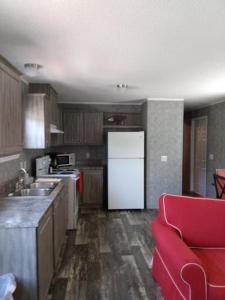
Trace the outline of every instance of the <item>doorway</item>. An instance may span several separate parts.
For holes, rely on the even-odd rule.
[[[206,175],[207,153],[207,116],[197,118],[193,118],[191,122],[191,191],[199,195],[204,196],[206,195]]]

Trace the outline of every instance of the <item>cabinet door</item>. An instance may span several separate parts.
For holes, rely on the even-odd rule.
[[[103,143],[103,113],[99,112],[98,113],[92,112],[85,112],[84,115],[84,136],[83,143],[89,145],[99,145]]]
[[[50,134],[50,124],[55,124],[58,128],[58,121],[59,123],[58,115],[57,94],[55,90],[48,84],[31,83],[30,85],[29,83],[29,89],[30,93],[38,93],[45,94],[46,96],[45,114],[46,122],[45,120],[46,126],[46,132],[45,130],[46,138],[46,147],[60,145],[58,144],[62,144],[62,138],[58,140],[58,134]]]
[[[102,169],[84,169],[83,172],[83,203],[90,204],[102,205],[103,203],[103,173]]]
[[[22,105],[21,96],[22,98],[21,91],[21,82],[12,77],[7,73],[0,69],[0,155],[6,155],[15,153],[21,151],[22,147],[22,108],[21,110]]]
[[[39,300],[42,300],[47,299],[46,298],[53,273],[53,226],[52,211],[52,207],[46,214],[43,218],[43,219],[38,229],[38,272]]]
[[[58,120],[58,128],[61,130],[63,130],[63,119],[62,110],[58,104],[57,108]],[[63,145],[63,138],[64,134],[57,134],[57,145]]]
[[[63,191],[62,191],[55,200],[54,203],[54,266],[56,267],[59,258],[60,252],[63,242],[65,238],[66,226],[66,218],[65,220],[66,214],[66,210],[65,212],[66,206],[66,199],[65,199]]]
[[[76,112],[64,111],[63,115],[64,133],[64,144],[73,145],[79,144],[78,145],[82,144],[83,136],[83,114],[78,112]]]
[[[58,116],[57,112],[58,114],[57,107],[57,94],[51,86],[49,86],[49,98],[51,105],[51,123],[57,125],[58,125]]]
[[[56,146],[63,145],[63,134],[51,134],[51,146]],[[63,130],[62,117],[62,111],[58,105],[57,104],[56,111],[57,117],[57,121],[56,125],[58,129]]]
[[[51,140],[50,135],[50,131],[51,115],[51,103],[49,99],[49,98],[46,97],[45,99],[44,106],[45,124],[45,148],[50,146]]]

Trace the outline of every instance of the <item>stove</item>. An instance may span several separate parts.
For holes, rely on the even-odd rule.
[[[53,169],[51,174],[49,174],[49,170],[50,158],[48,155],[36,159],[36,176],[39,178],[58,178],[63,179],[68,191],[67,195],[68,195],[67,207],[68,211],[68,220],[67,229],[76,229],[78,217],[79,205],[79,193],[76,186],[77,186],[77,181],[80,177],[80,173],[78,169],[76,169],[73,167],[63,167],[55,169]]]
[[[53,169],[52,173],[50,174],[57,174],[66,175],[70,175],[74,174],[79,173],[79,170],[74,168],[56,168],[58,169]]]

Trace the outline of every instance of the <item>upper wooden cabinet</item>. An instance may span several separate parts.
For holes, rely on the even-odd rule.
[[[0,56],[0,156],[10,155],[16,153],[20,152],[22,149],[22,101],[21,88],[20,73],[5,60]]]
[[[58,104],[57,103],[57,93],[52,87],[50,84],[40,83],[33,83],[29,85],[29,92],[32,93],[41,93],[46,95],[46,98],[49,102],[49,124],[51,124],[55,125],[58,129],[62,130],[62,112]],[[50,137],[50,144],[51,146],[55,146],[62,145],[63,143],[63,139],[62,134],[51,134]]]
[[[56,91],[52,88],[50,87],[49,93],[49,97],[51,105],[51,123],[57,125],[58,125],[59,120],[58,119],[58,110],[57,99],[57,95]]]
[[[103,142],[103,113],[85,112],[84,115],[84,133],[83,138],[84,144],[92,145],[93,144],[102,144]]]
[[[101,145],[103,142],[103,113],[99,112],[80,112],[65,110],[63,114],[64,134],[64,144],[71,145]]]
[[[29,93],[33,93],[37,94],[38,93],[45,94],[47,99],[49,100],[50,106],[50,123],[56,125],[57,125],[58,120],[57,109],[57,94],[50,84],[40,83],[33,83],[29,84]]]
[[[64,134],[64,144],[73,145],[81,145],[83,142],[83,113],[77,112],[65,111],[63,114]]]
[[[28,94],[25,101],[24,110],[24,149],[44,149],[50,146],[50,123],[51,115],[50,102],[48,98],[47,98],[45,94]]]

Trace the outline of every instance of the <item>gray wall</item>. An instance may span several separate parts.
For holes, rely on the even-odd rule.
[[[89,165],[106,165],[107,161],[107,154],[106,145],[92,146],[68,146],[64,145],[66,146],[59,146],[50,148],[51,152],[66,153],[75,153],[76,161],[76,166]]]
[[[193,117],[208,116],[208,122],[207,145],[207,177],[206,181],[207,191],[207,196],[212,197],[216,197],[215,188],[212,184],[213,182],[213,175],[216,169],[225,169],[225,101],[202,109],[197,110],[191,113],[185,114],[185,117]],[[214,160],[209,160],[209,154],[214,154]]]
[[[143,113],[143,119],[146,120],[146,192],[147,208],[158,208],[158,202],[159,196],[164,193],[182,194],[182,166],[183,144],[183,115],[184,107],[182,101],[147,101],[144,107],[145,113]],[[168,155],[168,162],[161,162],[161,155]]]

